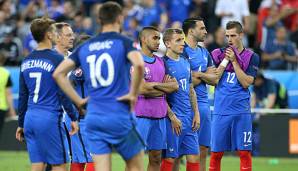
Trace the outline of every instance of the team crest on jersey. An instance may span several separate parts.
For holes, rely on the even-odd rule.
[[[147,67],[145,67],[144,74],[144,79],[147,80],[151,78],[150,69]]]
[[[78,69],[74,70],[74,75],[77,77],[81,77],[83,72],[81,68],[76,68]]]

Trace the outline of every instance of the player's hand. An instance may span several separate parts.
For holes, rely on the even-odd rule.
[[[70,130],[69,135],[71,135],[71,136],[77,133],[79,129],[78,124],[78,122],[76,121],[72,121],[71,124],[71,132]]]
[[[167,74],[164,78],[164,82],[163,80],[164,83],[175,82],[178,84],[178,83],[175,77],[173,77]]]
[[[195,131],[197,131],[200,127],[200,115],[197,113],[196,113],[193,118],[192,126],[192,130]]]
[[[230,48],[227,48],[226,52],[225,50],[225,57],[227,57],[229,61],[233,62],[237,59],[236,58],[234,51],[233,52],[232,48],[228,47]]]
[[[130,105],[130,109],[132,113],[134,111],[134,107],[136,102],[137,96],[130,93],[129,93],[125,95],[117,98],[118,101],[125,102],[129,104]]]
[[[87,103],[89,99],[89,97],[85,97],[87,98],[80,99],[76,104],[77,108],[79,109],[83,109]]]
[[[182,124],[180,120],[175,116],[172,118],[171,119],[172,130],[174,134],[175,132],[178,136],[181,135],[182,129]]]
[[[216,69],[213,65],[212,67],[208,67],[205,73],[208,74],[212,74],[216,73],[217,70]]]
[[[16,139],[21,142],[25,141],[24,140],[24,129],[20,127],[18,127],[16,131]]]

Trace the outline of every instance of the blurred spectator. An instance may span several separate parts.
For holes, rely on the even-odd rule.
[[[261,108],[287,108],[288,106],[288,96],[286,88],[280,83],[275,80],[264,77],[263,73],[258,73],[255,80],[253,90],[251,101],[251,104],[252,108],[256,108],[254,107]]]
[[[75,18],[76,12],[74,5],[71,1],[66,1],[65,3],[64,1],[63,8],[63,14],[58,17],[57,17],[56,21],[59,22],[66,22],[72,25],[73,25],[74,21],[73,20],[74,16]]]
[[[22,51],[20,45],[21,44],[19,39],[15,38],[12,32],[9,32],[5,34],[3,39],[0,43],[0,50],[5,51],[6,53],[6,57],[7,59],[5,65],[19,65],[19,57]]]
[[[164,30],[168,22],[168,17],[166,12],[165,9],[158,5],[155,0],[142,0],[142,5],[143,9],[142,14],[142,21],[141,19],[140,24],[142,27],[146,26],[150,26],[155,25],[153,26],[158,26],[159,30]]]
[[[23,54],[21,55],[26,56],[36,48],[37,48],[37,42],[34,40],[32,35],[30,31],[29,35],[28,33],[27,36],[24,38],[22,44],[23,42]]]
[[[62,16],[64,8],[63,7],[63,3],[60,2],[63,0],[52,0],[51,3],[50,7],[48,9],[48,16],[51,18],[56,19],[61,16]]]
[[[214,41],[210,44],[207,46],[208,51],[211,52],[215,49],[224,47],[226,45],[225,38],[225,31],[222,27],[218,27],[215,33],[214,34]]]
[[[74,19],[74,23],[72,28],[75,30],[72,30],[76,33],[81,34],[79,33],[83,33],[83,26],[84,14],[81,12],[79,11],[75,14]]]
[[[298,27],[298,0],[281,0],[282,2],[282,8],[286,8],[287,10],[291,11],[291,13],[285,20],[285,24],[287,28],[291,31],[295,31]]]
[[[267,44],[271,44],[274,39],[275,39],[275,35],[276,28],[277,28],[283,25],[282,20],[284,18],[294,12],[292,11],[294,10],[289,10],[288,8],[284,8],[279,11],[278,5],[276,4],[272,4],[272,5],[270,8],[269,15],[264,21],[263,26],[261,48],[263,51]]]
[[[248,6],[248,1],[246,0],[218,0],[216,5],[215,14],[219,17],[221,18],[221,27],[225,28],[226,25],[228,21],[235,20],[233,21],[238,21],[245,27],[243,27],[245,32],[247,32],[249,29],[249,14],[250,14]]]
[[[137,4],[135,4],[133,0],[125,0],[124,3],[124,9],[123,7],[124,14],[123,33],[136,41],[138,36],[138,33],[140,29],[139,22],[140,21],[142,20],[142,16],[143,8]]]
[[[174,22],[178,21],[182,23],[185,19],[189,17],[190,6],[191,4],[191,0],[169,0],[167,1],[167,5],[169,20],[170,22]]]
[[[3,66],[3,65],[5,62],[5,52],[1,51],[0,52],[0,76],[1,74],[0,81],[0,135],[4,122],[4,120],[7,114],[8,114],[9,117],[13,117],[16,116],[16,113],[13,107],[13,100],[11,91],[12,83],[10,75],[8,71]]]
[[[290,42],[287,38],[287,32],[285,27],[281,26],[277,28],[276,33],[276,37],[273,41],[272,43],[266,45],[266,46],[262,55],[262,60],[267,62],[268,60],[268,69],[277,70],[283,70],[288,68],[289,61],[291,63],[297,63],[297,55],[295,55],[295,48],[292,42]]]

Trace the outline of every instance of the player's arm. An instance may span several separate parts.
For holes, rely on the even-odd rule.
[[[159,83],[155,82],[146,82],[143,80],[141,81],[140,90],[140,94],[145,96],[148,97],[159,97],[164,95],[165,93],[162,91],[154,88],[154,86],[155,86]]]
[[[256,96],[256,95],[253,91],[251,94],[251,101],[250,102],[251,108],[255,108],[256,106],[257,101]]]
[[[217,68],[216,67],[215,74],[216,76],[214,82],[216,86],[219,82],[219,81],[221,78],[225,70],[225,69],[229,62],[228,58],[225,57],[221,62]]]
[[[167,115],[171,122],[173,134],[174,132],[178,135],[180,135],[182,131],[182,124],[180,120],[179,120],[175,114],[171,109],[169,105],[167,103]]]
[[[143,79],[144,67],[144,62],[142,56],[140,52],[135,50],[133,50],[129,52],[127,56],[128,59],[131,63],[134,69],[134,72],[132,72],[131,77],[131,85],[129,93],[125,95],[118,98],[116,99],[120,101],[125,101],[130,103],[130,109],[133,110],[137,97],[137,96],[139,93],[140,86]]]
[[[16,131],[16,139],[19,141],[23,141],[24,139],[24,134],[23,136],[24,130],[23,131],[24,124],[24,120],[27,109],[29,94],[28,89],[26,85],[24,79],[23,74],[24,73],[20,72],[19,85],[19,96],[18,111],[19,115],[18,120],[18,127]]]
[[[69,117],[70,117],[72,121],[77,121],[78,117],[78,113],[74,108],[70,99],[60,90],[58,92],[58,97],[62,105],[65,110],[65,111]]]
[[[200,123],[200,114],[198,109],[197,98],[196,93],[194,89],[192,82],[190,85],[190,93],[189,91],[191,105],[194,112],[194,116],[192,124],[192,128],[194,132],[195,131],[199,129]]]
[[[61,89],[74,103],[78,108],[80,108],[86,104],[87,100],[88,99],[83,99],[80,97],[72,86],[67,76],[68,73],[76,67],[74,66],[76,66],[74,61],[70,59],[64,59],[56,69],[53,74],[53,76],[57,83]]]
[[[163,83],[158,83],[152,87],[154,87],[154,88],[163,92],[167,94],[173,93],[174,92],[178,90],[179,88],[178,82],[177,82],[176,78],[172,77],[169,75],[165,75],[165,77]]]
[[[214,67],[208,67],[206,72],[193,72],[192,74],[192,78],[194,79],[198,79],[201,80],[210,85],[214,85],[216,84],[216,80],[217,76],[216,73],[216,68]],[[195,84],[198,82],[194,82],[194,81],[193,79],[193,84],[195,86],[199,84]]]
[[[267,99],[268,101],[265,107],[266,108],[273,108],[275,104],[276,98],[276,94],[274,93],[270,93],[269,95],[268,93]]]

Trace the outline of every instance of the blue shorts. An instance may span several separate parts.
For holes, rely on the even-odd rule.
[[[86,124],[85,119],[79,119],[79,129],[78,133],[74,134],[75,135],[70,136],[70,148],[71,152],[69,153],[72,155],[71,162],[74,163],[84,163],[93,162],[92,157],[90,153],[89,147],[87,141],[86,128]],[[70,128],[71,120],[67,115],[65,118],[65,123],[67,127],[67,133],[70,131],[71,127]]]
[[[163,158],[178,158],[179,156],[186,155],[195,155],[199,154],[198,146],[198,139],[197,132],[192,131],[191,124],[191,122],[187,122],[187,125],[183,120],[179,118],[181,120],[182,124],[182,132],[180,136],[178,136],[172,131],[172,127],[170,119],[166,118],[167,134],[167,149],[163,151]]]
[[[202,146],[210,147],[211,139],[211,115],[210,106],[208,105],[199,105],[200,119],[200,127],[198,131],[198,137],[199,145]]]
[[[63,129],[61,119],[62,121],[62,112],[61,114],[57,111],[51,111],[39,109],[28,109],[25,116],[24,127],[24,134],[31,163],[38,163],[43,162],[41,163],[56,164],[61,164],[69,162],[69,157],[67,154],[67,144],[66,135]]]
[[[211,151],[214,152],[232,151],[239,150],[246,150],[251,151],[252,147],[252,118],[251,114],[241,114],[239,115],[213,115],[212,117],[211,132]]]
[[[119,154],[126,160],[130,159],[136,155],[144,149],[144,144],[142,139],[135,127],[135,118],[133,118],[133,114],[129,113],[111,113],[105,114],[97,113],[93,112],[93,113],[89,112],[85,118],[86,122],[86,129],[88,144],[90,148],[91,154],[95,154],[98,155],[103,154],[107,154],[112,152],[112,147],[114,147]]]
[[[166,120],[165,118],[159,119],[153,119],[147,118],[137,117],[137,129],[139,133],[140,131],[141,136],[145,142],[146,144],[146,150],[159,150],[166,149]]]

